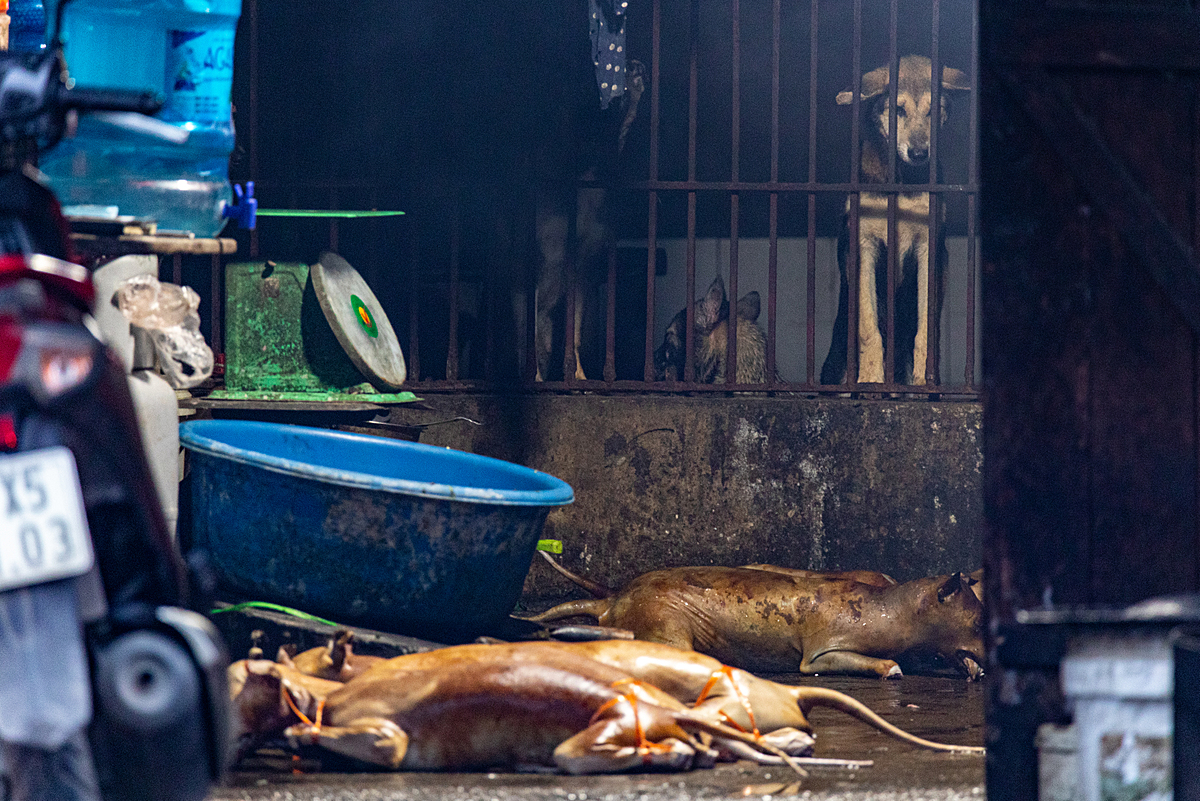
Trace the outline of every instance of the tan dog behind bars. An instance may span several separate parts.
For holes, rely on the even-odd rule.
[[[885,380],[885,357],[892,358],[896,383],[922,385],[926,383],[926,359],[931,347],[936,350],[942,298],[941,282],[945,267],[944,205],[939,205],[938,236],[931,265],[929,235],[931,195],[927,192],[900,192],[897,199],[896,230],[898,272],[895,297],[894,354],[884,354],[887,326],[888,194],[863,191],[860,196],[858,242],[858,382],[881,383]],[[861,85],[863,125],[860,175],[865,183],[930,183],[930,143],[932,128],[932,65],[929,58],[909,55],[898,60],[896,135],[890,135],[890,69],[886,65],[863,75]],[[821,384],[841,384],[847,376],[849,214],[852,200],[847,200],[847,218],[839,239],[838,256],[841,287],[831,346],[821,374]],[[970,90],[966,74],[957,69],[943,66],[938,120],[944,125],[948,112],[947,93]],[[935,290],[934,329],[929,328],[929,292],[931,279]],[[852,104],[853,91],[842,91],[836,97],[838,105]],[[896,176],[889,175],[889,150],[895,148]]]

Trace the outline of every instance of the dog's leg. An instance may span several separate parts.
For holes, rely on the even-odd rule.
[[[859,354],[857,379],[859,383],[882,383],[884,379],[883,358],[883,343],[879,323],[876,287],[877,280],[876,272],[881,256],[878,238],[872,233],[865,231],[859,236],[859,311],[858,328]]]
[[[917,323],[913,351],[912,376],[911,384],[920,386],[926,384],[926,373],[929,333],[928,323],[929,279],[929,244],[927,235],[915,238],[913,246],[917,262]]]
[[[534,344],[537,364],[536,381],[543,381],[548,371],[554,334],[552,311],[562,302],[564,295],[564,278],[568,230],[568,219],[565,214],[549,209],[548,200],[544,200],[537,210],[536,229],[540,261],[535,296],[535,323]]]
[[[581,336],[584,296],[582,289],[577,282],[575,290],[573,337],[575,368],[574,376],[576,380],[587,380],[580,359]]]

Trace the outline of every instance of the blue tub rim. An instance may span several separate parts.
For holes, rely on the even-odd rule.
[[[542,507],[567,505],[574,501],[573,489],[564,481],[547,473],[508,461],[428,444],[297,425],[239,420],[199,420],[182,422],[179,428],[180,444],[188,450],[285,475],[352,488],[396,493],[430,499],[508,506]],[[205,434],[206,430],[231,428],[247,430],[277,430],[285,433],[297,431],[320,438],[364,442],[373,445],[426,454],[442,459],[450,458],[504,472],[521,473],[546,486],[539,490],[492,489],[388,477],[357,471],[338,469],[272,455],[223,442]]]

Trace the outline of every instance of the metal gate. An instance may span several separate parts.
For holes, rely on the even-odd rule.
[[[377,290],[402,338],[414,382],[424,391],[510,387],[551,391],[901,393],[908,397],[975,398],[978,390],[976,91],[955,96],[945,126],[932,126],[927,177],[869,183],[858,156],[870,103],[859,98],[864,73],[883,67],[896,76],[902,58],[915,54],[931,58],[933,75],[954,66],[974,85],[976,12],[971,0],[815,0],[799,4],[765,0],[593,0],[593,10],[621,8],[628,62],[644,64],[644,94],[618,156],[598,163],[581,154],[608,149],[591,110],[559,125],[557,107],[599,106],[599,87],[574,80],[593,66],[577,43],[587,37],[587,2],[518,3],[505,16],[412,2],[376,10],[397,23],[384,32],[354,9],[321,10],[325,33],[307,67],[317,84],[304,91],[295,66],[272,64],[278,43],[299,32],[299,17],[247,0],[245,118],[239,117],[244,176],[257,179],[264,206],[403,208],[403,221],[331,224],[328,229],[263,228],[243,252],[275,258],[328,245],[343,252]],[[823,384],[820,370],[831,345],[839,297],[838,236],[859,228],[864,191],[886,197],[887,240],[895,245],[906,193],[929,193],[928,241],[947,240],[946,284],[928,283],[928,362],[916,368],[920,384],[904,384],[888,358],[882,382],[857,383],[858,325],[846,325],[847,379]],[[538,342],[547,245],[542,200],[548,196],[575,200],[560,235],[564,255],[547,361]],[[893,350],[897,296],[905,268],[891,246],[878,314],[888,354]],[[725,337],[697,332],[698,305],[718,275],[725,286]],[[682,369],[666,376],[655,355],[675,314],[683,312]],[[848,320],[859,320],[859,253],[851,246],[846,261]],[[598,256],[587,248],[594,224],[587,207],[599,196],[604,230]],[[387,93],[402,95],[395,120],[382,120],[369,104]],[[738,320],[738,300],[757,292],[756,334]],[[414,25],[422,29],[389,59],[389,40]],[[431,83],[409,78],[431,59],[439,63]],[[578,373],[569,320],[582,329]],[[897,81],[892,80],[889,124],[896,126]],[[468,44],[489,54],[476,61],[458,54]],[[354,86],[358,68],[372,73],[368,85]],[[450,19],[442,28],[422,19],[425,13]],[[834,97],[849,89],[853,102],[839,106]],[[358,127],[348,119],[360,107],[367,115]],[[934,81],[932,102],[949,98]]]

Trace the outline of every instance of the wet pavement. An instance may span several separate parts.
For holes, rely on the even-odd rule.
[[[714,769],[675,773],[632,774],[573,777],[558,775],[495,773],[336,773],[307,758],[297,764],[282,758],[266,759],[234,771],[226,785],[211,794],[211,801],[438,801],[456,799],[479,801],[652,801],[747,797],[760,799],[774,796],[796,777],[780,767],[760,767],[747,762],[719,764]],[[836,710],[815,709],[810,718],[817,732],[816,757],[874,760],[874,766],[854,769],[813,767],[793,798],[857,801],[945,801],[983,798],[984,759],[981,755],[933,752],[895,740]],[[850,693],[890,722],[925,739],[967,745],[983,745],[983,685],[956,678],[909,676],[897,681],[835,677],[772,676],[777,680],[797,684],[817,684]]]

